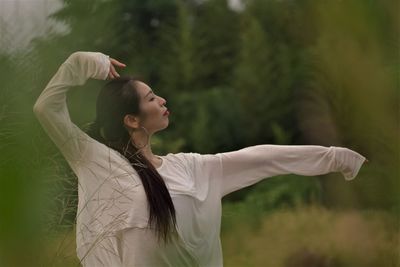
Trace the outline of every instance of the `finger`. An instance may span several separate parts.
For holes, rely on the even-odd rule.
[[[115,69],[114,66],[111,65],[110,68],[110,73],[112,73],[114,77],[120,77],[120,76]]]
[[[108,75],[109,78],[111,79],[115,79],[114,75],[111,73],[111,70]]]
[[[118,60],[111,58],[110,57],[110,62],[114,65],[118,66],[119,67],[126,67],[126,64],[123,63],[118,61]]]

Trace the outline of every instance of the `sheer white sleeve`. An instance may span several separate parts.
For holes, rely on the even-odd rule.
[[[75,52],[63,63],[42,92],[34,105],[33,110],[36,116],[43,128],[65,157],[69,162],[73,161],[82,156],[86,148],[87,141],[91,138],[76,126],[71,120],[69,114],[66,101],[66,93],[70,87],[84,84],[90,78],[105,80],[108,75],[110,63],[108,56],[97,52]]]
[[[346,180],[351,180],[358,174],[365,157],[356,152],[346,148],[332,146],[328,147],[313,145],[257,145],[236,151],[216,154],[220,155],[222,164],[222,196],[232,192],[253,184],[265,178],[285,174],[294,174],[308,176],[313,176],[325,174],[332,172],[341,172]]]

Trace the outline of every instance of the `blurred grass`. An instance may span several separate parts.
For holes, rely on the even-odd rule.
[[[264,216],[260,228],[255,230],[246,220],[237,220],[231,217],[235,222],[232,228],[222,234],[222,241],[224,252],[224,266],[251,266],[298,267],[315,266],[353,267],[384,266],[389,267],[400,266],[398,251],[399,247],[399,231],[397,219],[388,213],[380,211],[336,211],[316,206],[305,206],[294,209],[282,209]]]
[[[224,253],[224,266],[229,267],[262,266],[285,267],[374,267],[378,266],[391,267],[400,266],[400,259],[398,254],[400,233],[397,219],[388,212],[375,210],[353,211],[342,211],[330,210],[317,205],[301,206],[291,209],[282,208],[263,216],[259,227],[255,227],[247,221],[243,215],[232,213],[228,216],[223,216],[223,222],[229,220],[230,227],[222,232],[222,245]],[[75,254],[75,230],[61,233],[50,239],[46,244],[45,256],[43,260],[43,266],[63,267],[68,266],[78,266],[79,262]],[[225,204],[224,213],[229,208]]]

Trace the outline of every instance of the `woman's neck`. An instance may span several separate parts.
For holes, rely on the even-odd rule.
[[[140,131],[136,133],[135,133],[132,141],[133,141],[136,146],[140,148],[140,150],[142,153],[146,158],[148,160],[157,168],[161,165],[162,161],[159,157],[154,155],[152,151],[151,144],[151,139],[152,135],[150,133],[149,137],[144,131]]]

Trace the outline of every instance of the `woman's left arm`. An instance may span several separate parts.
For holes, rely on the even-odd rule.
[[[289,174],[294,174],[308,176],[313,176],[325,174],[332,172],[341,172],[346,180],[350,180],[356,177],[362,164],[367,159],[358,153],[347,148],[331,146],[329,147],[314,145],[259,145],[249,147],[236,151],[216,154],[220,157],[222,168],[222,196],[258,182],[264,178],[280,175]]]

